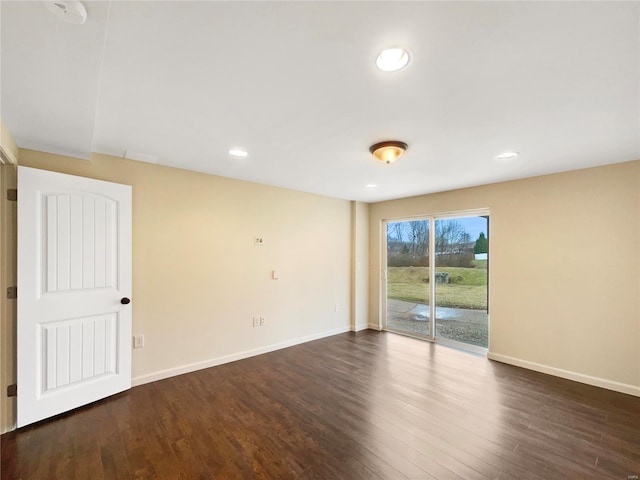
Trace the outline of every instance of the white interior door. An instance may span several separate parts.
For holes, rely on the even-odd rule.
[[[127,303],[131,293],[131,186],[18,166],[18,232],[17,421],[18,428],[131,388],[131,305]]]

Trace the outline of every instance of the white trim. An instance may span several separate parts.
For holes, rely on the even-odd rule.
[[[483,207],[474,209],[458,211],[448,212],[442,212],[437,214],[429,215],[433,218],[439,220],[450,218],[464,218],[480,216],[490,216],[490,207]]]
[[[431,337],[431,336],[418,333],[407,330],[385,327],[383,331],[395,334],[406,336],[408,337],[425,341],[432,343],[436,343]]]
[[[360,331],[365,330],[369,328],[369,324],[359,324],[351,327],[351,331],[357,332]]]
[[[428,217],[429,227],[429,245],[428,249],[429,267],[429,281],[428,290],[429,312],[429,338],[432,342],[436,340],[436,328],[437,324],[436,309],[436,274],[438,267],[436,248],[436,217],[432,216]]]
[[[370,323],[368,325],[368,329],[374,330],[377,331],[382,331],[382,327],[378,324]]]
[[[401,222],[426,219],[430,218],[439,219],[455,217],[456,218],[462,218],[478,216],[491,215],[489,206],[464,210],[459,210],[444,212],[420,214],[411,216],[397,217],[383,218],[381,222]]]
[[[315,340],[351,331],[351,326],[346,326],[327,331],[314,334],[285,341],[270,345],[210,359],[199,362],[184,365],[134,377],[132,379],[132,386],[137,386],[183,374],[251,357],[293,346]]]
[[[439,336],[434,338],[434,342],[441,345],[457,349],[476,354],[483,356],[487,356],[488,352],[488,347],[482,347],[477,345],[454,340]]]
[[[17,160],[14,155],[13,155],[2,146],[0,144],[0,165],[17,165]]]
[[[489,352],[487,357],[492,360],[520,367],[539,372],[574,381],[618,392],[640,397],[640,386],[631,385],[591,376],[549,366],[500,354]]]

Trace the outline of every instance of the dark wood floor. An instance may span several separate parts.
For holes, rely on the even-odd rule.
[[[480,357],[398,335],[368,331],[352,334],[343,334],[253,358],[137,387],[131,391],[38,424],[1,436],[1,479],[117,479],[140,478],[185,479],[484,479],[629,479],[640,474],[640,399],[492,362]]]

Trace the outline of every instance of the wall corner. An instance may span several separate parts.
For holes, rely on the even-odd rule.
[[[368,293],[369,261],[369,241],[368,237],[369,223],[369,204],[352,200],[351,205],[351,318],[351,327],[353,331],[358,331],[366,328],[368,321],[368,309],[369,297]]]

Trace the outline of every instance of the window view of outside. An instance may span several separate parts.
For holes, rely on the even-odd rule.
[[[488,347],[487,282],[488,248],[488,217],[465,217],[461,218],[439,219],[435,221],[435,276],[436,336],[483,347]],[[429,306],[430,268],[429,247],[429,219],[397,222],[388,222],[387,227],[387,327],[412,333],[430,335],[431,324]]]

